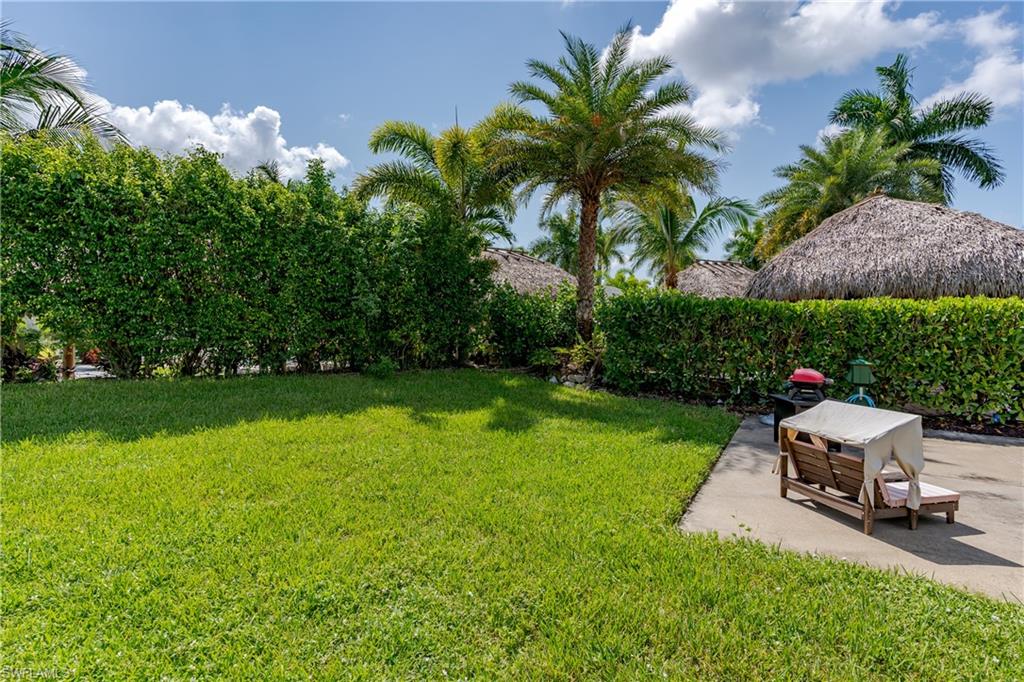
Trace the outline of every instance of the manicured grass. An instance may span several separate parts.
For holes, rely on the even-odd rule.
[[[8,386],[3,389],[3,665],[8,669],[55,671],[96,678],[502,677],[513,678],[933,679],[1010,678],[1024,670],[1024,608],[980,598],[918,578],[785,553],[751,542],[682,535],[673,526],[738,422],[725,412],[564,389],[522,376],[461,371],[406,374],[380,381],[351,376],[271,377],[232,380]]]

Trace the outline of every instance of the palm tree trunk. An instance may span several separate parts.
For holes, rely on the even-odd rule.
[[[677,279],[678,271],[673,265],[669,265],[666,269],[666,271],[663,284],[666,289],[675,289],[678,287],[678,283]]]
[[[581,219],[578,258],[577,315],[577,330],[583,341],[588,342],[592,339],[594,323],[593,319],[594,297],[594,270],[596,246],[596,236],[600,198],[599,194],[583,194],[581,198]]]

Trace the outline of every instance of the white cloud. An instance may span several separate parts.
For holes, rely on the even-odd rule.
[[[771,3],[716,0],[673,0],[656,28],[646,35],[639,26],[635,29],[634,54],[639,57],[669,54],[683,75],[696,87],[697,95],[689,111],[703,124],[734,130],[757,121],[760,108],[757,99],[758,88],[767,84],[805,78],[820,73],[844,73],[886,50],[921,47],[946,33],[947,27],[935,12],[923,12],[904,19],[893,18],[890,11],[896,3],[885,0],[842,2],[785,0]]]
[[[837,136],[847,130],[844,126],[834,123],[829,123],[823,128],[819,130],[816,136],[816,141],[819,146],[823,145],[826,139]]]
[[[262,161],[278,161],[285,178],[301,177],[309,160],[320,157],[329,170],[343,169],[349,162],[335,147],[319,143],[315,147],[289,146],[281,133],[281,116],[276,110],[260,105],[248,113],[233,111],[226,104],[218,114],[212,115],[174,100],[162,100],[149,107],[112,106],[109,117],[135,144],[147,146],[160,153],[181,153],[198,144],[222,154],[225,165],[238,173],[244,173]]]
[[[1021,102],[1024,91],[1024,64],[1018,51],[1020,31],[1019,26],[1001,21],[1006,8],[990,12],[981,12],[974,17],[958,22],[957,27],[963,34],[966,43],[980,52],[970,74],[963,80],[946,83],[940,90],[923,101],[922,106],[926,107],[940,100],[953,97],[965,91],[977,92],[991,100],[996,109],[1015,107]]]
[[[346,124],[352,119],[352,115],[348,113],[339,113],[338,118],[342,124]]]
[[[966,43],[989,53],[1000,50],[1011,45],[1017,40],[1019,33],[1019,28],[1009,23],[1003,23],[1001,19],[1006,10],[1006,7],[990,12],[980,12],[974,17],[959,21],[959,28],[964,34]]]

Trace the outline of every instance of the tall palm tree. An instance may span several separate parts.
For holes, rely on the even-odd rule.
[[[458,220],[485,237],[497,237],[512,242],[513,236],[509,224],[516,210],[511,186],[496,176],[486,163],[478,129],[463,129],[457,124],[435,137],[421,126],[410,122],[388,121],[372,132],[368,147],[375,153],[396,153],[404,159],[381,163],[371,168],[354,182],[355,195],[367,199],[385,196],[390,202],[412,204],[426,211],[447,211]]]
[[[788,243],[804,235],[830,216],[876,193],[882,193],[896,198],[939,203],[943,197],[940,162],[934,159],[911,155],[909,143],[892,144],[883,130],[855,130],[824,139],[823,150],[805,145],[800,147],[803,156],[799,161],[774,169],[775,176],[786,181],[785,185],[762,196],[760,201],[764,209],[765,232],[756,252],[762,258],[769,257]]]
[[[578,255],[579,233],[578,210],[576,206],[571,204],[565,213],[553,212],[542,218],[539,225],[540,229],[546,234],[530,244],[529,250],[532,255],[545,261],[553,264],[574,275],[578,273]]]
[[[10,22],[1,22],[0,27],[0,130],[12,135],[44,135],[50,140],[61,142],[73,139],[87,130],[104,140],[116,142],[127,141],[122,133],[104,117],[104,108],[89,91],[84,71],[67,56],[40,51],[22,35],[10,29]]]
[[[499,105],[484,124],[493,167],[520,187],[520,200],[526,200],[540,187],[548,190],[542,207],[546,213],[566,197],[580,202],[580,233],[578,253],[577,321],[579,336],[588,341],[593,333],[594,266],[601,199],[612,192],[677,196],[681,184],[712,192],[719,174],[716,162],[693,150],[697,147],[716,152],[723,150],[720,133],[697,125],[689,116],[677,112],[680,106],[690,101],[690,89],[680,81],[653,85],[673,68],[670,60],[663,57],[646,60],[629,59],[632,32],[628,26],[616,35],[605,53],[579,39],[562,33],[567,54],[554,65],[535,60],[526,62],[530,76],[554,87],[550,91],[535,82],[514,82],[509,89],[517,102]],[[536,115],[523,104],[539,104],[545,112]]]
[[[953,194],[954,170],[984,188],[991,188],[1003,183],[1004,175],[1001,164],[991,149],[979,140],[962,135],[962,131],[982,128],[989,123],[993,110],[992,102],[978,93],[964,92],[952,98],[939,101],[922,110],[911,92],[912,71],[906,56],[900,54],[891,66],[876,67],[880,86],[880,91],[853,90],[844,94],[830,114],[830,122],[844,126],[872,130],[883,130],[891,145],[909,145],[909,159],[932,159],[940,163],[944,203],[949,203]]]
[[[556,265],[574,275],[578,275],[579,237],[579,206],[572,201],[565,213],[552,213],[542,218],[539,228],[547,234],[531,243],[529,250],[536,257]],[[605,226],[606,207],[602,207],[599,213],[595,250],[595,258],[596,278],[600,279],[603,273],[608,273],[615,262],[625,262],[626,258],[623,248],[628,236],[622,229],[616,226],[610,227]]]
[[[599,226],[595,246],[595,261],[597,282],[600,283],[608,274],[615,263],[625,263],[626,255],[623,248],[629,239],[626,231],[620,227],[604,228],[599,221]]]
[[[764,261],[757,253],[757,247],[763,236],[765,228],[765,221],[760,218],[746,224],[737,226],[724,246],[725,255],[730,260],[738,262],[753,270],[757,270],[763,265]]]
[[[636,266],[648,265],[661,280],[665,288],[677,288],[677,274],[698,259],[698,252],[708,250],[715,238],[728,228],[747,225],[756,215],[756,209],[747,201],[731,198],[714,198],[698,211],[693,198],[687,195],[681,208],[659,203],[626,204],[622,210],[623,228],[634,242],[633,261]]]

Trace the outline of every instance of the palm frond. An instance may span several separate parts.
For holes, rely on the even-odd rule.
[[[983,127],[990,122],[994,110],[991,100],[977,93],[965,92],[950,99],[940,101],[921,113],[915,127],[918,138],[922,139],[954,133],[967,129],[975,129]]]
[[[415,123],[403,121],[387,121],[372,132],[368,144],[371,151],[375,153],[394,153],[404,156],[412,161],[423,170],[431,170],[437,167],[434,157],[434,138],[425,128]]]
[[[91,134],[102,140],[117,143],[127,143],[127,139],[119,129],[104,118],[105,108],[97,102],[82,106],[74,102],[67,102],[62,105],[50,104],[42,108],[35,124],[22,130],[18,134],[45,138],[55,143],[66,143],[78,140],[82,135]]]

